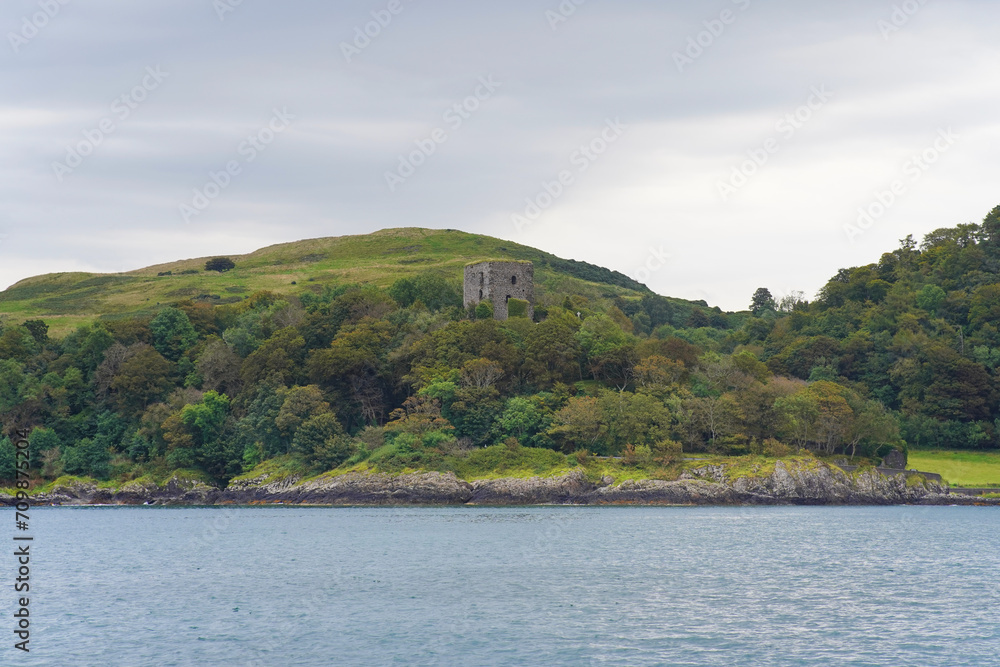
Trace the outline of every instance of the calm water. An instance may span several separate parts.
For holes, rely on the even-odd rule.
[[[561,508],[334,509],[330,508],[46,508],[33,510],[31,656],[11,649],[14,593],[7,582],[0,665],[15,665],[479,665],[1000,665],[1000,510],[988,508]],[[13,583],[14,556],[2,559],[6,580]]]

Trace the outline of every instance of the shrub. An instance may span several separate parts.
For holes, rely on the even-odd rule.
[[[765,456],[773,458],[780,458],[788,456],[793,453],[793,449],[789,446],[784,444],[773,438],[768,438],[763,443],[763,449],[762,451]]]
[[[347,435],[338,435],[328,439],[323,443],[315,447],[312,455],[312,459],[317,465],[326,470],[331,470],[336,468],[349,459],[355,452],[354,442]]]
[[[682,444],[676,441],[667,439],[655,443],[651,448],[653,457],[663,465],[668,465],[674,462],[682,453]]]
[[[508,311],[508,317],[528,317],[528,309],[529,303],[525,300],[512,298],[507,301]]]
[[[494,315],[493,304],[488,300],[483,300],[475,307],[475,317],[477,320],[486,319],[492,319]]]

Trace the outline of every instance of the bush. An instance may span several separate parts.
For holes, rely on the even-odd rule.
[[[347,435],[339,435],[328,439],[323,443],[315,447],[312,454],[312,458],[313,462],[325,470],[332,470],[338,467],[350,458],[355,452],[354,442]]]
[[[769,438],[764,441],[762,451],[763,455],[772,458],[781,458],[789,456],[793,453],[793,449],[789,446],[784,444],[773,438]]]
[[[652,447],[652,455],[657,461],[663,465],[669,465],[682,455],[682,444],[673,440],[667,439],[655,443]]]
[[[512,298],[507,301],[508,311],[508,317],[528,317],[528,312],[529,302],[521,299]]]
[[[477,320],[490,319],[494,318],[494,311],[492,302],[488,300],[483,300],[475,307],[475,317]]]

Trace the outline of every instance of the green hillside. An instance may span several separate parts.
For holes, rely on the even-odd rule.
[[[387,287],[399,278],[434,272],[457,285],[461,281],[464,264],[485,258],[533,261],[535,265],[536,298],[542,306],[560,301],[565,294],[577,294],[596,299],[618,296],[636,298],[650,290],[623,274],[582,262],[562,259],[546,252],[504,240],[453,230],[401,228],[382,230],[371,234],[313,239],[270,246],[246,255],[230,255],[237,268],[222,274],[204,270],[207,258],[188,259],[117,274],[63,273],[42,275],[22,280],[0,294],[0,316],[17,323],[26,319],[44,319],[55,336],[67,332],[79,324],[97,319],[130,315],[153,315],[163,305],[185,300],[205,301],[216,305],[237,302],[256,291],[269,290],[283,295],[322,290],[322,286],[355,283]]]

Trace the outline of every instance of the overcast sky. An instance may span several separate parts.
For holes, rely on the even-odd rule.
[[[706,301],[728,310],[745,309],[756,286],[768,286],[776,296],[800,289],[810,297],[841,267],[874,262],[906,235],[981,219],[1000,199],[1000,41],[1000,3],[988,0],[861,1],[719,0],[704,2],[618,0],[458,1],[164,0],[136,3],[106,0],[5,0],[0,6],[0,171],[0,287],[39,273],[76,270],[116,272],[186,257],[247,252],[272,243],[406,226],[452,228],[499,237],[622,271],[662,294]]]

